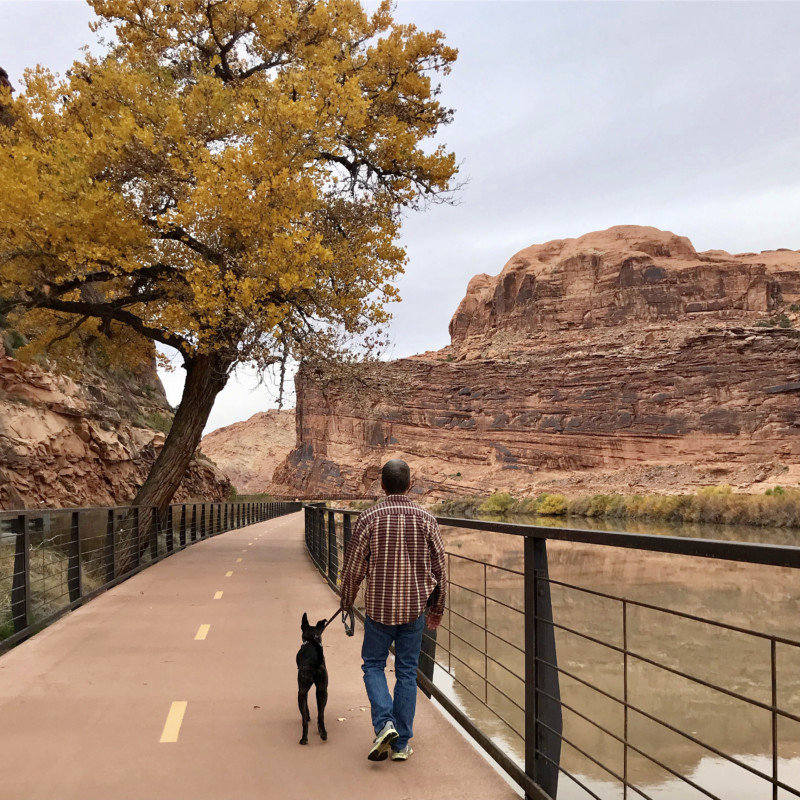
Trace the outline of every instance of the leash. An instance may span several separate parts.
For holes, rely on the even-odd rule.
[[[342,614],[342,622],[345,628],[346,636],[353,636],[355,628],[354,617],[352,609],[348,612],[344,612],[340,605],[331,617],[327,621],[323,629],[323,633],[336,617],[341,610]]]

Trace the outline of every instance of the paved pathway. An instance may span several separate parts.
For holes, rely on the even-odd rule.
[[[407,762],[369,762],[366,757],[372,735],[360,669],[361,623],[353,639],[335,621],[323,637],[331,684],[326,717],[329,739],[323,744],[311,725],[308,746],[301,747],[294,658],[300,643],[300,619],[304,610],[314,622],[335,609],[336,597],[309,562],[302,541],[302,515],[296,514],[230,532],[196,544],[110,590],[0,658],[0,800],[273,800],[400,800],[509,800],[518,796],[421,693],[419,698],[413,757]]]

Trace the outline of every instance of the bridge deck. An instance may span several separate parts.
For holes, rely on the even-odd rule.
[[[0,746],[4,767],[0,785],[1,800],[112,800],[294,798],[462,799],[513,798],[516,794],[424,696],[420,695],[413,744],[415,753],[407,763],[372,763],[365,759],[372,735],[360,668],[361,624],[354,638],[347,638],[340,623],[334,622],[324,638],[331,687],[326,716],[329,740],[321,742],[312,723],[308,746],[301,747],[294,658],[300,643],[300,617],[305,610],[315,622],[335,609],[336,598],[311,565],[304,551],[302,515],[296,514],[230,532],[199,543],[146,570],[87,604],[0,658]],[[173,702],[187,703],[175,742],[160,742]],[[210,625],[205,639],[195,639],[203,625]]]

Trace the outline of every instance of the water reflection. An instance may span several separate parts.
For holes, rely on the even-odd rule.
[[[678,800],[707,796],[672,775],[670,769],[726,800],[754,800],[773,797],[770,783],[748,771],[748,767],[772,775],[772,714],[768,711],[647,662],[654,662],[769,707],[772,701],[770,640],[626,603],[624,627],[622,597],[763,633],[798,640],[797,623],[800,618],[800,575],[794,570],[563,542],[548,542],[550,579],[567,585],[551,585],[555,623],[564,627],[556,630],[559,666],[569,674],[561,677],[562,701],[573,710],[564,710],[564,740],[561,765],[603,798],[623,798],[621,783],[613,777],[625,774],[651,798]],[[454,586],[451,593],[450,636],[442,632],[439,662],[449,666],[457,681],[452,689],[461,704],[493,735],[521,759],[524,724],[522,581],[522,539],[517,537],[451,528],[444,530]],[[800,649],[789,644],[776,645],[777,706],[800,716]],[[778,725],[779,779],[800,791],[800,724],[781,718]],[[788,530],[737,529],[703,525],[692,527],[696,536],[791,544]],[[740,761],[742,767],[719,759],[708,749],[649,719],[650,715]],[[591,796],[562,775],[559,800]],[[627,741],[661,763],[629,750],[626,760],[622,743],[627,723]],[[627,721],[621,704],[626,692],[626,671],[629,709]],[[637,658],[616,651],[626,642]],[[637,523],[630,531],[653,533]],[[591,754],[601,766],[580,754],[579,749]],[[613,596],[602,598],[581,589]]]

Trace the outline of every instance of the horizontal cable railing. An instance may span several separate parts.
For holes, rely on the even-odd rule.
[[[800,796],[800,646],[793,609],[800,603],[800,548],[653,535],[629,534],[439,518],[445,537],[448,566],[448,606],[442,626],[423,644],[419,685],[439,700],[531,798],[661,798],[726,800],[735,797],[781,800]],[[306,506],[305,536],[308,553],[334,590],[339,590],[341,564],[358,511]],[[783,631],[770,609],[787,609]],[[768,595],[759,608],[754,599]]]
[[[300,502],[190,503],[171,505],[163,516],[151,507],[108,507],[7,511],[0,511],[0,654],[49,624],[63,614],[152,564],[196,542],[227,531],[300,510]]]

